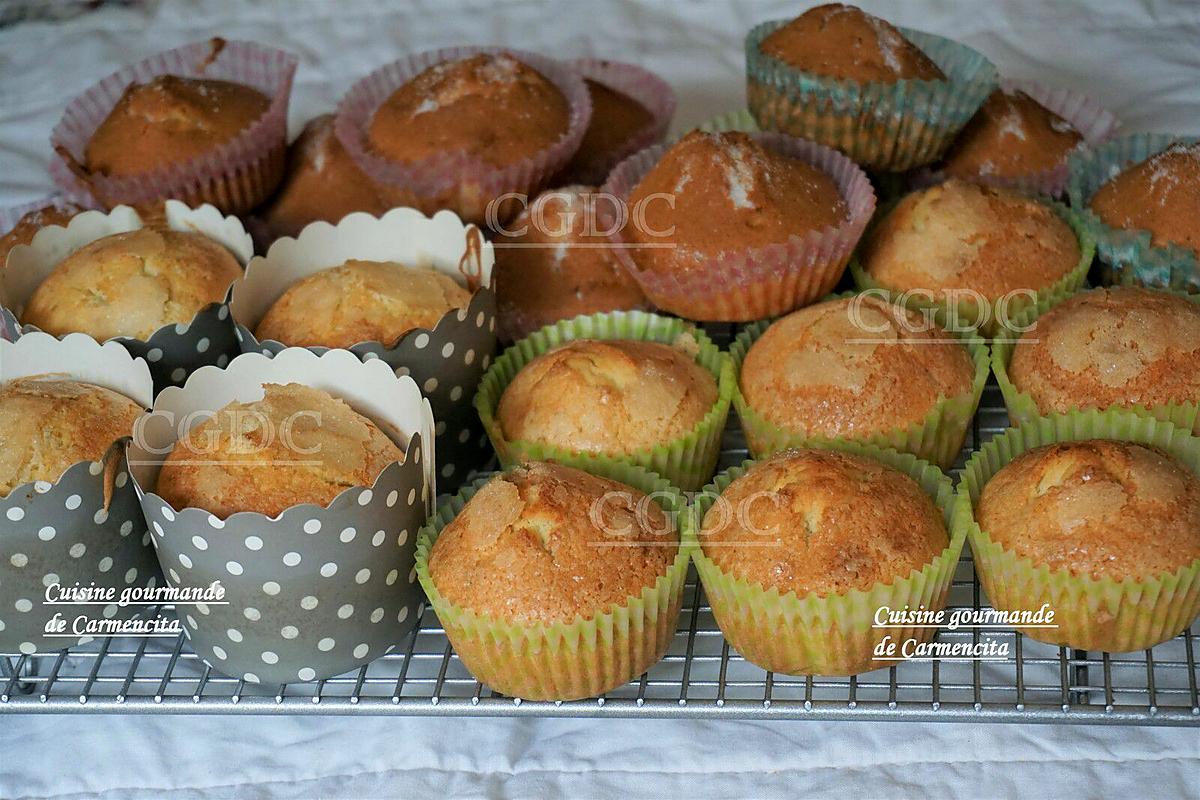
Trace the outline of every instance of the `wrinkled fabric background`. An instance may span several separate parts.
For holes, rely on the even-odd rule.
[[[325,717],[7,716],[0,718],[0,798],[239,798],[507,796],[869,797],[1194,795],[1200,780],[1200,730],[1186,729],[941,724],[532,719],[511,720]],[[280,0],[247,4],[212,0],[160,0],[137,8],[108,7],[58,23],[23,23],[0,29],[0,206],[36,199],[52,189],[45,173],[48,135],[68,99],[120,65],[180,44],[216,35],[257,40],[292,50],[301,58],[290,118],[294,134],[308,117],[329,110],[355,78],[406,52],[458,44],[504,44],[560,57],[595,56],[638,62],[666,76],[680,96],[676,130],[744,104],[742,36],[756,21],[797,15],[807,2],[695,2],[440,0],[436,2]],[[1006,75],[1065,85],[1087,92],[1119,115],[1126,129],[1200,133],[1200,4],[1143,0],[859,2],[897,23],[958,38],[984,51]]]

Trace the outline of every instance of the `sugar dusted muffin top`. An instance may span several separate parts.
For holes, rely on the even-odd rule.
[[[1090,208],[1111,227],[1150,231],[1153,246],[1178,245],[1200,254],[1200,143],[1187,145],[1180,143],[1127,168],[1099,188],[1090,199]]]
[[[964,178],[980,177],[1016,178],[1053,169],[1065,165],[1069,155],[1083,140],[1082,135],[1066,120],[1043,106],[1023,91],[999,89],[995,90],[959,135],[945,157],[942,169],[949,175]]]

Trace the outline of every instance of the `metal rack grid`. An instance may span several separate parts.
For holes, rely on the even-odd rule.
[[[1152,725],[1200,725],[1200,665],[1196,664],[1200,624],[1175,639],[1141,653],[1115,654],[1084,652],[1042,644],[1010,631],[939,631],[940,640],[979,640],[986,635],[1009,645],[1010,657],[1004,662],[906,662],[849,678],[795,677],[768,673],[742,659],[723,639],[693,572],[688,577],[676,634],[666,657],[635,681],[600,698],[562,703],[527,702],[498,695],[472,678],[452,650],[434,614],[426,607],[419,627],[397,651],[350,673],[319,682],[263,687],[213,672],[190,649],[185,639],[111,638],[51,655],[0,655],[0,713],[389,714],[416,715],[769,718],[1096,723]],[[965,446],[964,455],[1008,424],[998,388],[990,384]],[[968,552],[960,562],[950,594],[950,608],[986,607]],[[747,452],[735,419],[726,432],[721,468],[740,462]]]

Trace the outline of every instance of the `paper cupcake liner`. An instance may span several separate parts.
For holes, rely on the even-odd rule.
[[[1003,396],[1011,424],[1017,426],[1034,423],[1044,415],[1031,395],[1018,389],[1009,377],[1008,370],[1019,335],[1015,334],[1010,338],[998,338],[993,341],[991,348],[992,371]],[[1200,434],[1200,404],[1193,402],[1173,402],[1169,404],[1148,407],[1140,404],[1112,406],[1111,410],[1124,411],[1172,423],[1178,427],[1196,434]],[[1012,320],[1014,331],[1028,330],[1047,311],[1067,298],[1043,298],[1033,307],[1027,308]],[[1200,296],[1171,291],[1176,294],[1194,303],[1200,304]]]
[[[282,177],[286,154],[288,105],[297,59],[290,54],[254,43],[214,39],[167,51],[113,73],[72,101],[51,136],[51,144],[75,180],[67,180],[53,170],[52,175],[64,191],[71,193],[84,189],[105,207],[175,198],[195,207],[207,203],[231,214],[246,212],[267,198]],[[271,97],[271,104],[260,118],[228,142],[186,162],[126,176],[108,176],[87,171],[84,158],[88,142],[130,84],[146,82],[166,74],[227,80],[252,87]]]
[[[851,255],[875,209],[875,196],[870,181],[858,166],[837,151],[806,141],[774,133],[757,133],[751,135],[774,152],[804,161],[826,173],[836,184],[850,216],[841,224],[801,236],[792,235],[786,242],[721,253],[686,271],[657,272],[639,269],[620,230],[611,235],[615,255],[643,289],[649,300],[660,309],[697,321],[748,321],[782,314],[809,303],[831,291],[840,278]],[[612,172],[603,190],[626,202],[639,182],[659,161],[669,146],[661,145],[644,150],[620,163]]]
[[[998,76],[995,66],[981,54],[960,42],[901,27],[901,33],[940,66],[948,80],[900,80],[894,83],[862,82],[824,77],[798,70],[761,51],[761,43],[788,20],[765,22],[753,28],[746,37],[747,93],[749,107],[762,129],[784,132],[838,149],[863,166],[886,171],[903,171],[936,161],[997,85]]]
[[[13,230],[26,214],[51,206],[62,208],[68,204],[76,202],[71,198],[60,192],[56,192],[38,200],[8,207],[0,207],[0,237]],[[0,264],[1,269],[4,264]]]
[[[102,237],[143,228],[143,223],[136,211],[126,206],[118,206],[109,212],[87,211],[73,217],[66,228],[52,224],[40,230],[29,245],[14,247],[0,276],[0,319],[7,337],[39,330],[34,326],[21,324],[20,319],[28,300],[61,260],[82,247]],[[132,354],[148,361],[157,390],[182,383],[191,372],[205,365],[224,366],[238,350],[227,302],[208,304],[188,322],[162,326],[144,340],[127,337],[116,337]],[[212,205],[190,208],[178,201],[170,200],[165,203],[166,224],[172,229],[200,233],[225,247],[244,266],[254,253],[251,239],[235,216],[224,216]]]
[[[163,390],[129,450],[131,471],[168,586],[197,589],[219,582],[225,591],[223,603],[176,604],[192,648],[213,670],[254,683],[276,684],[330,678],[395,650],[418,622],[421,596],[413,569],[416,534],[431,511],[436,492],[432,412],[411,378],[398,378],[385,364],[361,360],[341,349],[320,356],[294,347],[271,358],[258,354],[239,355],[224,370],[209,366],[194,373],[183,387]],[[329,392],[372,420],[406,450],[406,458],[384,468],[372,485],[347,488],[325,506],[298,504],[272,518],[256,512],[236,512],[223,520],[200,508],[176,509],[154,493],[161,465],[181,434],[230,402],[261,400],[263,383],[300,383]]]
[[[681,542],[676,559],[654,585],[589,619],[578,617],[571,623],[520,624],[494,618],[450,603],[437,589],[429,573],[428,559],[437,537],[488,480],[482,478],[443,504],[421,532],[417,546],[416,572],[426,594],[459,658],[476,679],[503,694],[530,700],[553,701],[578,699],[603,694],[637,677],[663,657],[676,630],[684,582],[688,569],[691,550]],[[679,519],[687,517],[684,498],[663,479],[636,466],[611,462],[580,462],[568,458],[562,462],[634,487],[649,494],[672,517]]]
[[[546,326],[552,325],[561,320],[567,318],[560,315],[530,313],[524,309],[499,307],[497,318],[497,336],[499,341],[505,345],[510,345]],[[651,311],[649,304],[639,304],[621,308],[612,308],[593,313],[607,313],[611,311]]]
[[[652,121],[633,135],[618,148],[601,159],[588,163],[570,163],[555,184],[578,183],[593,186],[601,185],[615,166],[627,157],[663,140],[676,108],[675,92],[661,77],[637,65],[601,59],[577,59],[568,63],[584,77],[606,86],[636,101],[653,115]]]
[[[296,238],[278,238],[265,255],[251,260],[244,279],[235,283],[230,292],[230,306],[241,351],[274,355],[288,347],[276,340],[259,341],[254,331],[265,313],[290,286],[309,275],[352,259],[387,261],[440,270],[474,292],[467,306],[446,312],[433,328],[415,328],[393,342],[359,342],[348,349],[363,360],[380,359],[399,374],[411,376],[431,403],[436,421],[436,447],[442,491],[455,489],[491,460],[492,453],[472,402],[477,387],[496,350],[496,296],[492,287],[493,249],[474,225],[465,225],[453,212],[441,211],[430,218],[413,209],[400,208],[376,218],[360,211],[346,216],[336,225],[318,221],[305,227]],[[309,347],[317,355],[328,352],[328,347]]]
[[[1085,95],[1069,89],[1052,87],[1032,81],[1002,79],[999,86],[1006,91],[1022,91],[1044,107],[1066,120],[1084,138],[1074,152],[1080,152],[1108,141],[1120,126],[1119,120],[1113,114]],[[1055,198],[1065,196],[1069,179],[1069,169],[1066,161],[1056,167],[1019,176],[974,175],[970,180],[987,185]],[[918,170],[911,178],[910,185],[914,188],[922,188],[942,182],[946,176],[939,168],[933,167]]]
[[[1200,472],[1200,440],[1170,423],[1119,410],[1091,411],[1038,418],[1023,426],[1006,430],[979,449],[966,464],[956,493],[955,524],[966,529],[981,584],[994,608],[1005,611],[1036,611],[1045,605],[1053,611],[1057,628],[1015,628],[1034,640],[1085,650],[1120,652],[1147,649],[1184,631],[1200,613],[1200,559],[1169,574],[1161,574],[1145,580],[1101,578],[1074,575],[1067,570],[1051,570],[998,545],[975,521],[973,509],[985,485],[1001,468],[1026,451],[1046,444],[1099,438],[1134,442],[1161,448],[1195,472]]]
[[[382,196],[396,206],[412,206],[428,214],[446,208],[456,211],[465,221],[485,224],[490,203],[508,193],[535,194],[551,176],[557,173],[577,150],[591,116],[591,101],[583,80],[568,64],[511,48],[491,47],[455,47],[420,53],[388,64],[357,82],[338,105],[334,131],[352,159],[377,185]],[[568,129],[554,144],[535,155],[505,167],[490,166],[460,151],[416,162],[397,162],[375,152],[367,143],[368,128],[378,108],[398,89],[428,68],[446,61],[458,60],[482,53],[508,54],[538,71],[563,93],[571,109]]]
[[[894,301],[914,310],[933,309],[944,315],[953,330],[977,329],[982,335],[989,338],[1002,335],[1006,327],[1004,322],[1044,299],[1057,302],[1073,294],[1083,286],[1096,253],[1096,243],[1088,225],[1077,213],[1056,201],[1041,199],[1042,203],[1052,208],[1075,232],[1080,247],[1080,257],[1075,267],[1048,287],[1035,291],[1032,296],[1025,293],[1017,293],[1008,298],[989,302],[982,306],[972,298],[966,297],[954,303],[943,300],[931,300],[921,289],[909,290],[899,289],[881,284],[865,271],[857,259],[851,261],[849,268],[855,284],[860,290],[882,292]],[[883,208],[875,219],[882,219],[891,209]]]
[[[1092,196],[1105,183],[1133,164],[1144,160],[1177,143],[1193,144],[1200,140],[1196,137],[1149,133],[1139,133],[1120,137],[1088,150],[1074,153],[1069,160],[1070,179],[1068,191],[1071,205],[1082,220],[1095,240],[1101,266],[1101,282],[1106,285],[1134,285],[1183,290],[1190,292],[1200,291],[1200,264],[1195,253],[1187,248],[1176,245],[1161,247],[1152,245],[1150,231],[1114,228],[1103,222],[1089,207]]]
[[[127,620],[137,615],[140,607],[116,602],[84,606],[49,604],[46,595],[57,587],[93,586],[119,594],[128,589],[152,588],[162,580],[126,463],[125,440],[118,440],[99,460],[76,462],[54,481],[37,481],[18,486],[0,500],[0,652],[29,654],[52,651],[92,640],[85,626],[90,621]],[[52,375],[105,387],[149,408],[153,391],[149,369],[117,343],[100,344],[78,333],[60,339],[34,332],[14,343],[0,340],[0,383],[35,375]],[[62,630],[47,630],[57,614],[64,623]]]
[[[872,445],[913,454],[944,469],[950,469],[960,452],[989,375],[990,363],[988,348],[981,338],[974,335],[961,338],[961,343],[968,349],[974,368],[970,391],[958,396],[940,399],[920,423],[871,435],[861,440]],[[733,402],[751,454],[756,458],[763,458],[775,452],[792,447],[824,446],[829,442],[850,439],[814,436],[780,427],[766,419],[751,407],[740,390],[740,378],[743,362],[752,345],[766,332],[772,321],[764,320],[745,327],[734,340],[728,351],[734,370]],[[852,292],[836,296],[852,296]]]
[[[965,538],[965,529],[953,527],[954,493],[953,484],[939,469],[911,455],[846,440],[831,440],[817,446],[869,457],[901,471],[916,481],[942,511],[950,541],[942,553],[925,567],[887,583],[877,583],[869,589],[827,595],[786,593],[726,573],[705,555],[700,535],[703,517],[729,485],[757,462],[749,460],[718,475],[697,497],[683,527],[685,540],[691,549],[697,570],[716,620],[729,644],[749,661],[769,671],[797,675],[849,675],[895,665],[894,661],[875,660],[875,647],[887,637],[897,643],[930,641],[936,629],[915,627],[875,628],[875,618],[878,608],[940,610],[944,607]]]
[[[685,490],[693,490],[703,486],[715,470],[734,385],[733,368],[728,359],[702,331],[685,321],[640,311],[617,311],[563,320],[540,330],[505,350],[483,377],[474,400],[480,419],[504,467],[530,461],[582,459],[589,464],[629,464],[638,466],[662,476],[675,486]],[[526,440],[506,440],[496,415],[502,395],[521,369],[537,357],[567,342],[578,339],[618,340],[625,339],[672,344],[683,337],[691,337],[699,347],[695,360],[715,377],[718,388],[718,399],[702,420],[686,435],[656,447],[619,455],[602,455],[567,450]]]

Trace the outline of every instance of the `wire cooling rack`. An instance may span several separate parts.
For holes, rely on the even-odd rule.
[[[1145,652],[1110,655],[1049,646],[1005,630],[940,630],[939,641],[980,642],[985,636],[1008,646],[1009,656],[1001,662],[906,662],[849,678],[797,677],[771,674],[743,660],[722,637],[693,570],[688,578],[676,633],[666,657],[638,679],[597,699],[560,703],[531,702],[500,696],[473,679],[453,652],[434,613],[424,608],[420,625],[400,649],[353,672],[319,682],[264,687],[215,673],[192,652],[183,634],[175,639],[125,637],[104,639],[54,655],[0,655],[0,713],[382,714],[415,715],[767,718],[1091,723],[1200,726],[1196,640],[1200,626]],[[1008,420],[997,386],[988,385],[962,456],[1006,426]],[[950,595],[950,608],[987,608],[968,553],[960,561]],[[745,441],[734,419],[725,434],[721,468],[738,463],[746,457]]]

